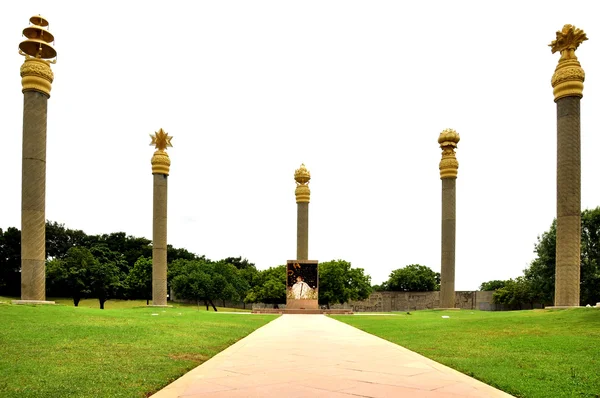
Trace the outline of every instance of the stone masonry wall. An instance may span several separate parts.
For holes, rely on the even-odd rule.
[[[331,308],[347,308],[351,309],[355,312],[379,312],[402,311],[409,311],[439,308],[440,299],[438,290],[433,292],[373,292],[368,299],[361,301],[352,301],[343,305],[335,305]],[[491,300],[492,292],[458,291],[455,294],[455,308],[466,309],[494,310]]]

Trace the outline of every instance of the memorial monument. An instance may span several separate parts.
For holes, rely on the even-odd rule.
[[[151,160],[153,179],[153,207],[152,272],[152,301],[154,306],[167,306],[167,188],[167,184],[171,161],[166,151],[166,147],[172,147],[171,142],[172,137],[161,129],[150,137],[152,140],[150,145],[155,146],[156,149]]]
[[[19,44],[19,53],[24,56],[25,60],[20,69],[22,91],[24,96],[23,119],[22,180],[21,237],[21,300],[15,300],[14,303],[42,303],[55,304],[45,300],[45,282],[46,278],[45,265],[46,256],[45,237],[46,148],[47,106],[54,77],[50,64],[56,63],[57,53],[53,47],[54,37],[48,30],[49,22],[41,16],[30,17],[31,25],[22,30],[26,39]]]
[[[561,55],[551,81],[557,109],[557,205],[555,293],[554,306],[559,307],[571,307],[580,305],[580,252],[581,230],[581,155],[580,132],[580,103],[585,75],[574,52],[581,43],[588,39],[582,30],[570,25],[565,25],[561,31],[556,32],[556,39],[550,45],[553,54],[559,51]]]
[[[297,205],[297,253],[296,260],[287,260],[287,284],[286,309],[296,310],[301,309],[315,310],[318,309],[318,261],[312,260],[308,260],[308,208],[310,200],[310,189],[308,185],[310,178],[310,173],[303,163],[299,169],[295,170],[294,177],[296,184],[295,194]]]
[[[455,150],[460,139],[459,133],[451,129],[446,129],[439,134],[438,142],[442,150],[442,157],[439,166],[442,183],[442,223],[441,246],[441,275],[440,298],[440,308],[448,309],[455,308],[455,246],[456,224],[456,181],[458,169],[458,162],[455,155]]]

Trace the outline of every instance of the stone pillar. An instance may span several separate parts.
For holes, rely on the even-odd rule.
[[[28,39],[19,44],[19,53],[25,56],[25,60],[20,70],[22,81],[22,91],[24,95],[23,123],[22,162],[21,246],[21,300],[16,300],[15,303],[55,303],[45,301],[45,219],[46,163],[46,145],[47,105],[54,76],[50,64],[55,62],[56,52],[50,43],[54,41],[52,34],[47,30],[48,21],[38,15],[30,19],[31,25],[24,29],[23,34]]]
[[[168,177],[170,169],[170,160],[166,150],[167,147],[171,147],[171,137],[161,129],[155,135],[151,135],[152,139],[151,145],[153,145],[157,148],[152,158],[152,170],[154,183],[153,196],[153,254],[152,263],[153,267],[152,272],[152,301],[154,306],[167,306],[167,187]]]
[[[308,260],[308,214],[310,198],[310,189],[308,186],[310,179],[310,173],[306,168],[304,164],[302,164],[299,169],[295,170],[294,177],[297,185],[295,191],[297,206],[297,251],[296,260]]]
[[[456,224],[456,182],[458,167],[458,162],[455,155],[455,149],[460,139],[459,133],[451,129],[447,129],[441,132],[438,141],[442,150],[442,158],[439,165],[440,175],[442,182],[442,224],[441,247],[441,275],[440,298],[440,308],[455,308],[455,246]]]
[[[557,223],[555,297],[554,303],[555,307],[572,307],[580,305],[580,253],[581,231],[581,156],[580,133],[580,101],[582,97],[583,85],[585,75],[575,54],[577,47],[587,39],[585,32],[570,25],[565,25],[562,30],[556,33],[556,40],[551,43],[552,53],[560,52],[561,56],[551,81],[557,108]]]

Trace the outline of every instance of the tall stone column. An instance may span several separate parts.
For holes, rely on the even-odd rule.
[[[455,308],[455,246],[456,224],[456,181],[458,169],[458,162],[455,155],[455,149],[460,139],[459,133],[451,129],[446,129],[439,134],[438,142],[442,150],[442,157],[439,166],[442,183],[442,224],[441,247],[441,275],[440,298],[440,308]]]
[[[47,20],[39,16],[30,18],[31,25],[23,30],[23,35],[28,38],[19,44],[19,53],[26,58],[19,72],[22,78],[22,91],[24,95],[23,122],[21,236],[21,299],[14,303],[52,303],[45,300],[45,202],[46,180],[46,148],[47,102],[50,96],[51,87],[54,77],[50,64],[55,62],[57,53],[50,43],[54,42],[54,36],[46,29],[49,25]]]
[[[562,30],[556,33],[556,40],[551,43],[552,53],[560,52],[561,56],[551,81],[557,108],[557,218],[555,298],[554,305],[558,307],[571,307],[580,305],[580,253],[581,231],[581,155],[580,132],[580,103],[585,75],[575,54],[575,50],[587,38],[585,33],[571,25],[565,25]]]
[[[310,178],[310,173],[306,168],[304,164],[302,164],[299,169],[295,170],[294,177],[297,185],[295,191],[297,205],[297,251],[296,260],[308,260],[308,214],[310,198],[310,189],[308,185]]]
[[[156,149],[151,161],[154,184],[153,195],[153,237],[152,242],[153,246],[152,271],[152,300],[154,306],[167,306],[167,188],[167,184],[170,167],[170,160],[166,150],[167,147],[172,147],[171,142],[172,137],[161,129],[155,135],[151,135],[152,141],[150,145],[154,145]]]

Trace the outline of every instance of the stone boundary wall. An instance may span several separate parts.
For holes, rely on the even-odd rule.
[[[385,292],[373,292],[368,299],[361,301],[351,301],[342,305],[335,305],[330,308],[338,308],[351,309],[355,312],[380,312],[403,311],[410,311],[439,308],[440,302],[439,291],[427,292]],[[499,311],[525,309],[540,308],[544,308],[539,304],[523,304],[519,309],[519,306],[510,306],[499,304],[493,304],[492,299],[493,291],[455,291],[455,307],[462,309],[470,309],[488,311]]]
[[[368,299],[361,301],[351,301],[342,305],[338,304],[330,306],[331,309],[350,309],[355,312],[377,312],[410,311],[439,308],[439,291],[429,292],[393,292],[385,291],[383,292],[373,292]],[[493,291],[457,291],[455,294],[455,308],[489,311],[501,311],[527,309],[540,308],[544,307],[539,304],[522,304],[521,307],[498,304],[493,304],[492,299]],[[235,308],[252,310],[253,309],[265,309],[274,308],[273,304],[256,303],[252,304],[245,304],[242,302],[235,302],[225,301],[225,306],[229,308]],[[215,300],[215,305],[221,307],[223,304],[222,300]],[[286,304],[278,304],[278,309],[286,309]],[[174,298],[174,302],[190,302],[186,300],[178,300]],[[201,301],[200,306],[205,305]]]

